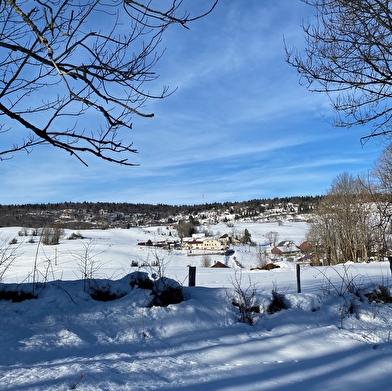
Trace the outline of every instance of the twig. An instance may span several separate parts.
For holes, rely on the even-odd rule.
[[[83,378],[83,374],[80,374],[79,378],[75,384],[69,389],[73,390],[76,389],[79,384]]]

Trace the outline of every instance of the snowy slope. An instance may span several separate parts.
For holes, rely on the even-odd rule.
[[[356,264],[326,268],[303,267],[301,271],[302,293],[296,291],[295,264],[279,261],[281,268],[270,271],[249,271],[255,256],[251,249],[236,248],[236,254],[246,264],[246,268],[213,269],[200,267],[196,257],[187,257],[185,252],[159,253],[165,261],[165,275],[183,283],[185,300],[181,303],[162,307],[147,307],[151,298],[149,290],[129,287],[129,275],[140,268],[130,266],[132,261],[143,263],[155,258],[145,248],[137,247],[137,241],[155,237],[154,229],[83,231],[85,239],[77,241],[62,240],[59,246],[40,246],[18,236],[20,254],[6,276],[2,289],[12,286],[29,290],[33,279],[41,281],[35,292],[39,298],[22,302],[0,301],[0,390],[264,390],[270,391],[316,390],[330,391],[341,390],[386,390],[390,388],[390,370],[392,363],[391,324],[391,304],[368,303],[363,294],[379,284],[390,286],[389,263]],[[108,303],[95,301],[85,292],[80,270],[80,255],[86,248],[86,242],[95,245],[88,255],[96,262],[95,284],[126,295]],[[263,311],[255,316],[256,324],[251,326],[238,322],[238,308],[232,305],[233,293],[232,280],[240,277],[243,287],[256,286],[256,301]],[[303,240],[306,227],[300,222],[289,227],[273,227],[277,232],[279,228],[287,230],[279,237],[299,242]],[[271,314],[264,311],[271,301],[272,288],[283,294],[287,309]],[[196,287],[186,287],[189,260],[197,265]],[[247,226],[253,238],[271,230],[271,226]],[[17,237],[18,228],[2,228],[0,239]],[[345,292],[348,280],[359,289],[359,296]],[[38,272],[34,278],[33,264],[36,260]]]

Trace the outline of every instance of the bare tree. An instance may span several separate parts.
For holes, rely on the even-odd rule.
[[[372,171],[372,177],[377,179],[377,191],[385,196],[388,196],[390,199],[392,195],[392,144],[389,144],[382,152],[380,156],[376,162]]]
[[[269,231],[264,235],[265,237],[269,242],[269,244],[275,246],[278,238],[279,237],[279,233],[275,231]]]
[[[95,258],[105,252],[106,250],[97,253],[95,250],[96,243],[91,239],[88,243],[82,243],[83,247],[82,253],[73,253],[72,255],[78,262],[77,266],[77,270],[81,273],[83,281],[84,287],[84,291],[87,292],[91,287],[92,281],[96,276],[97,273],[102,266],[101,262],[96,260]]]
[[[258,246],[258,247],[255,254],[256,260],[256,267],[262,268],[268,264],[268,258],[267,251],[260,246]]]
[[[48,227],[44,227],[41,231],[41,243],[44,245],[50,245],[51,243],[52,232],[52,228]]]
[[[172,92],[167,86],[157,93],[150,92],[144,85],[158,79],[154,69],[164,50],[157,49],[168,26],[176,24],[187,28],[188,24],[208,14],[215,7],[217,0],[212,0],[206,11],[193,16],[183,8],[183,0],[158,1],[150,0],[115,0],[108,2],[89,0],[81,2],[50,0],[46,1],[36,0],[5,0],[0,3],[0,114],[3,118],[0,133],[13,131],[12,143],[1,142],[0,160],[12,157],[15,152],[22,151],[30,152],[37,145],[48,144],[66,151],[87,165],[84,156],[90,154],[108,161],[130,166],[135,165],[129,160],[129,154],[137,152],[129,140],[132,116],[153,117],[152,113],[144,112],[143,107],[149,98],[163,98]],[[18,140],[20,129],[27,133]]]
[[[59,244],[60,240],[64,235],[64,229],[61,223],[55,223],[53,227],[53,233],[52,240],[52,244]]]
[[[0,282],[2,282],[5,275],[8,270],[13,264],[15,261],[17,257],[17,253],[18,247],[7,245],[7,241],[1,241],[0,244]]]
[[[155,280],[166,277],[166,269],[171,260],[165,260],[165,255],[164,251],[156,247],[150,250],[148,257],[146,266],[149,271],[151,276]]]
[[[327,93],[332,101],[332,105],[338,115],[335,122],[336,126],[347,127],[357,125],[372,124],[373,128],[370,133],[361,139],[363,143],[371,137],[382,135],[389,135],[392,131],[391,127],[392,109],[390,102],[392,95],[392,7],[390,1],[380,0],[363,0],[359,1],[337,0],[300,0],[314,8],[315,12],[315,23],[308,22],[302,25],[305,36],[305,50],[301,53],[296,49],[289,49],[286,44],[287,62],[296,68],[300,76],[300,80],[310,91]]]
[[[201,258],[201,266],[204,267],[211,267],[212,261],[211,256],[207,254],[203,254]]]
[[[382,152],[379,158],[375,163],[369,179],[366,185],[368,191],[371,196],[378,215],[378,223],[377,227],[380,233],[377,247],[380,258],[386,256],[387,250],[392,251],[392,245],[390,239],[392,230],[391,226],[392,216],[392,144],[389,144]]]
[[[362,185],[362,181],[346,173],[339,175],[334,179],[330,189],[327,194],[320,203],[313,221],[310,225],[310,229],[308,235],[308,240],[317,247],[317,252],[322,252],[325,256],[328,264],[332,264],[341,263],[349,261],[368,260],[374,246],[375,224],[373,220],[374,216],[372,208],[372,204],[369,200],[367,192]]]
[[[47,226],[42,229],[41,234],[41,243],[44,245],[58,245],[61,238],[64,234],[64,230],[61,224],[57,223],[56,223],[51,227]]]

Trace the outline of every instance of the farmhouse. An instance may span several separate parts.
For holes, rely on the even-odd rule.
[[[308,254],[310,252],[311,248],[311,244],[309,242],[305,241],[301,243],[299,247],[302,252],[306,254]]]
[[[205,238],[201,239],[193,238],[193,239],[188,241],[184,243],[184,247],[186,247],[190,250],[213,250],[218,251],[223,250],[223,247],[220,241],[217,240],[212,238]]]
[[[281,242],[276,246],[275,246],[271,249],[271,253],[275,255],[287,257],[292,256],[298,255],[301,251],[293,242],[289,241],[283,241],[285,242]]]
[[[204,244],[203,246],[204,241],[199,239],[193,238],[193,239],[184,243],[184,247],[186,247],[190,250],[203,250],[204,248]]]
[[[230,242],[231,240],[228,234],[226,233],[219,237],[219,241],[225,246],[227,246]]]
[[[223,246],[221,242],[218,240],[209,238],[205,238],[207,239],[203,240],[203,245],[205,250],[223,250]]]

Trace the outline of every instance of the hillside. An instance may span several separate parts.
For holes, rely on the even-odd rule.
[[[284,260],[276,260],[277,268],[270,271],[250,270],[256,261],[256,247],[236,245],[232,256],[214,255],[212,260],[226,262],[229,268],[217,269],[201,266],[200,257],[188,257],[184,250],[153,250],[136,245],[140,239],[153,238],[166,232],[158,226],[125,229],[85,230],[78,233],[85,239],[68,240],[73,231],[67,229],[58,246],[46,246],[29,242],[27,237],[20,237],[15,261],[0,285],[0,292],[10,289],[34,293],[36,299],[15,302],[0,300],[0,389],[5,390],[50,390],[163,391],[204,390],[291,391],[295,389],[310,391],[372,391],[389,389],[392,360],[391,331],[392,307],[389,303],[370,302],[366,295],[382,286],[390,293],[389,265],[385,262],[341,265],[334,267],[301,267],[302,293],[297,293],[295,264]],[[164,275],[183,284],[184,301],[166,306],[151,306],[151,289],[131,285],[133,273],[146,272],[151,277],[159,271],[155,255],[162,261]],[[231,228],[240,231],[247,229],[257,243],[263,244],[266,232],[273,229],[279,232],[280,238],[300,242],[306,232],[306,222],[237,223]],[[239,308],[234,304],[238,299],[238,287],[250,297],[252,305],[259,310],[253,313],[253,326],[241,322]],[[104,302],[92,299],[91,289],[115,293],[117,299]],[[191,264],[197,267],[196,287],[188,287],[188,268]],[[11,238],[18,234],[20,227],[0,228],[0,238]],[[274,312],[269,310],[277,293],[284,305]],[[225,232],[226,224],[219,224],[211,228],[214,234]],[[83,263],[90,265],[88,279],[83,278]],[[240,269],[234,257],[244,266]]]
[[[82,229],[96,227],[125,227],[145,225],[169,224],[183,219],[187,219],[191,216],[198,221],[206,220],[210,223],[215,223],[224,220],[226,215],[230,214],[236,219],[242,219],[246,218],[255,220],[272,215],[291,214],[305,214],[311,212],[317,205],[321,197],[317,196],[263,199],[240,202],[233,202],[175,206],[160,204],[156,205],[148,204],[116,203],[66,202],[62,203],[46,204],[0,205],[0,227],[14,226],[39,228],[57,221],[67,227],[75,229]]]

